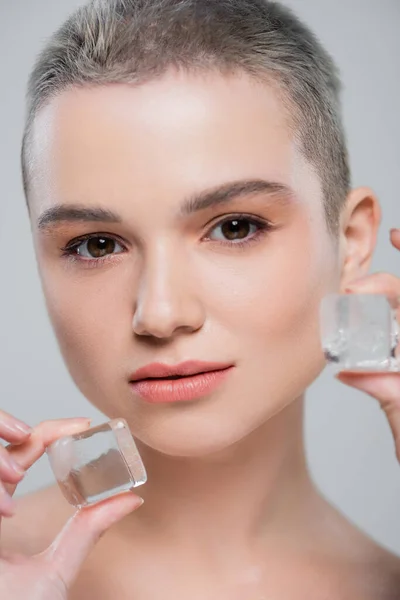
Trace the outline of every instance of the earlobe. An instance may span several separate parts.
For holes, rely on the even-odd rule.
[[[365,187],[360,187],[352,190],[349,194],[342,212],[340,228],[342,262],[341,269],[341,292],[353,280],[367,275],[371,264],[376,244],[379,227],[381,220],[381,208],[378,200],[372,189]]]

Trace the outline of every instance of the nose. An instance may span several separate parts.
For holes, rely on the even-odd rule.
[[[204,322],[204,310],[195,281],[193,274],[189,275],[189,270],[182,254],[168,252],[166,248],[162,246],[152,257],[148,256],[139,282],[132,326],[135,333],[141,336],[149,336],[157,338],[170,338],[179,331],[192,332],[201,328]]]

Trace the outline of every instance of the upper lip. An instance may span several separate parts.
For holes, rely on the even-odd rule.
[[[232,366],[232,364],[216,362],[209,362],[194,360],[189,360],[175,365],[170,365],[162,363],[152,363],[140,368],[130,375],[130,381],[135,381],[150,378],[161,378],[171,376],[188,376],[200,373],[225,369]]]

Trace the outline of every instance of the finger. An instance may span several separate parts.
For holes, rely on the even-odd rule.
[[[390,236],[392,245],[397,249],[400,250],[400,229],[392,229],[390,232]]]
[[[399,278],[392,274],[384,272],[377,272],[379,273],[374,273],[347,283],[346,290],[357,293],[370,293],[383,294],[391,296],[398,296],[400,293],[400,278]]]
[[[15,509],[15,504],[13,500],[5,488],[4,484],[0,480],[0,518],[3,516],[10,517],[14,515]]]
[[[6,441],[12,443],[20,443],[26,440],[32,431],[32,428],[23,422],[17,419],[8,413],[4,411],[0,410],[0,437]]]
[[[15,462],[11,456],[3,446],[0,446],[0,480],[4,482],[5,481],[11,483],[18,483],[22,478],[24,474],[24,470]]]
[[[82,564],[103,533],[111,526],[125,516],[142,505],[143,499],[130,491],[122,493],[95,505],[78,510],[67,522],[59,534],[53,542],[46,550],[36,557],[41,558],[48,563],[68,589],[76,577]]]
[[[392,274],[384,272],[378,272],[353,281],[348,284],[345,291],[352,293],[365,294],[382,294],[386,296],[392,309],[396,311],[397,318],[400,319],[400,278],[399,278]]]
[[[73,435],[89,428],[92,419],[82,418],[68,418],[70,419],[50,420],[41,423],[33,429],[32,433],[26,442],[20,445],[11,445],[6,447],[7,451],[14,460],[25,470],[29,469],[42,455],[48,445],[60,437],[67,435]],[[6,488],[9,494],[13,494],[16,486],[13,484],[7,484]]]
[[[377,374],[340,372],[335,377],[342,382],[364,392],[378,400],[387,417],[394,439],[397,459],[400,461],[400,374],[396,373],[381,373]]]

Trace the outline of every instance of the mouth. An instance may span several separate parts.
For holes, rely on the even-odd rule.
[[[178,365],[172,366],[160,363],[154,363],[138,370],[131,376],[129,384],[133,392],[144,400],[151,403],[160,403],[190,401],[208,395],[217,389],[225,380],[233,369],[234,365],[223,363],[208,363],[197,361],[187,361]]]
[[[172,376],[168,376],[161,378],[155,377],[151,377],[140,380],[143,381],[154,381],[152,380],[161,381],[159,380],[165,381],[172,380],[183,379],[191,377],[190,375],[181,375],[183,376],[177,375],[170,375]]]

